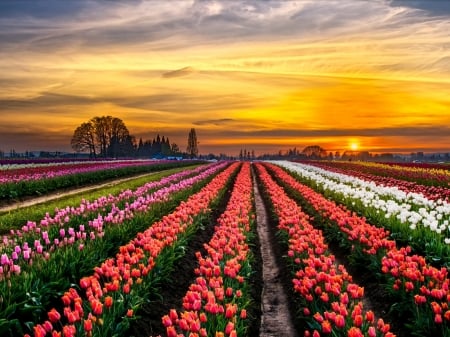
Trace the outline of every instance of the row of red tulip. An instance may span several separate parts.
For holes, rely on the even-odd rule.
[[[450,280],[447,268],[437,268],[430,265],[423,257],[416,254],[411,255],[411,247],[396,248],[396,241],[389,239],[389,232],[367,223],[365,219],[350,211],[343,206],[326,199],[323,195],[300,183],[278,166],[268,165],[277,177],[301,194],[304,199],[322,216],[327,218],[337,225],[351,243],[353,248],[362,247],[361,252],[365,252],[375,265],[380,265],[381,271],[386,276],[385,281],[391,288],[398,298],[405,302],[405,313],[415,318],[411,320],[415,330],[429,330],[444,331],[444,335],[450,335]]]
[[[141,296],[140,292],[157,261],[158,257],[163,250],[171,247],[188,228],[193,225],[197,218],[208,211],[209,205],[219,194],[231,176],[237,169],[239,164],[235,163],[219,174],[199,192],[189,197],[187,201],[180,204],[173,213],[165,216],[142,233],[139,233],[135,239],[120,248],[115,257],[107,260],[94,270],[94,274],[80,279],[81,296],[75,288],[69,289],[62,297],[64,308],[62,314],[53,308],[48,313],[48,320],[42,324],[35,324],[34,329],[34,337],[43,337],[48,335],[69,337],[76,336],[101,336],[110,335],[111,331],[116,329],[117,324],[116,320],[132,317]]]
[[[204,336],[242,336],[245,330],[246,306],[248,302],[248,295],[245,290],[245,283],[251,272],[249,264],[249,247],[247,243],[247,233],[251,230],[252,208],[252,183],[249,163],[244,163],[235,183],[229,202],[225,211],[219,218],[213,237],[205,247],[208,255],[204,257],[197,251],[198,267],[195,271],[198,276],[190,286],[183,300],[184,311],[178,312],[173,308],[162,319],[168,337],[187,336],[193,337]]]
[[[293,282],[294,289],[303,299],[303,314],[309,328],[305,329],[304,336],[315,336],[326,335],[355,337],[360,336],[394,336],[390,331],[390,326],[381,319],[376,320],[373,311],[364,311],[361,301],[364,293],[364,289],[355,284],[343,265],[336,263],[335,258],[329,251],[322,233],[311,225],[309,218],[301,209],[294,200],[288,197],[283,188],[276,184],[262,164],[257,164],[258,174],[270,199],[279,222],[278,228],[288,234],[289,249],[287,254],[297,270]]]

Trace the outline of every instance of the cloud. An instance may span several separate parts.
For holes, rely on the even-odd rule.
[[[26,5],[23,4],[16,1],[0,1],[0,10],[1,16],[8,17],[34,18],[47,19],[54,19],[58,17],[66,18],[68,17],[72,17],[83,10],[86,6],[86,2],[80,1],[72,1],[62,2],[58,0],[47,0],[43,1],[27,1]]]
[[[72,47],[78,50],[120,50],[120,46],[129,46],[141,50],[152,50],[162,42],[165,48],[183,48],[202,45],[219,45],[224,42],[277,40],[281,38],[314,38],[323,34],[339,35],[343,30],[362,28],[367,26],[365,19],[375,17],[381,8],[379,0],[373,3],[357,1],[254,1],[178,1],[177,6],[165,1],[136,1],[132,2],[92,1],[70,1],[66,8],[57,1],[46,0],[34,5],[30,9],[19,4],[9,4],[0,16],[0,42],[16,45],[23,43],[27,45],[28,51],[68,50]]]
[[[169,93],[135,97],[110,98],[110,101],[117,105],[125,107],[165,112],[185,114],[200,113],[216,111],[225,111],[230,110],[249,109],[260,104],[259,102],[251,97],[244,94],[240,95],[232,96],[217,94],[194,94],[186,92],[184,93],[169,94]]]
[[[44,107],[66,106],[75,105],[86,105],[101,102],[101,99],[92,98],[83,96],[69,95],[47,92],[45,92],[34,98],[14,99],[0,99],[0,111],[7,111],[11,109],[22,109],[27,108],[34,109]]]
[[[444,16],[450,14],[450,2],[446,0],[392,0],[391,3],[392,6],[398,6],[415,8],[423,10],[434,16]]]
[[[230,124],[230,123],[235,121],[234,119],[228,118],[224,118],[222,119],[214,119],[208,120],[194,121],[193,124],[196,125],[202,126],[205,125],[211,125],[220,126]]]
[[[111,104],[118,107],[123,107],[156,112],[161,113],[162,118],[168,118],[167,113],[179,115],[214,111],[230,111],[242,109],[248,109],[260,105],[259,99],[246,94],[235,94],[235,95],[219,93],[196,93],[188,90],[182,91],[180,90],[176,93],[164,92],[146,95],[139,94],[131,95],[126,94],[122,95],[98,95],[94,96],[72,95],[47,92],[42,93],[35,97],[25,98],[0,99],[0,110],[4,113],[16,111],[23,113],[31,113],[39,111],[45,111],[55,113],[61,113],[68,110],[69,106],[84,106],[89,109],[96,104]]]
[[[0,151],[8,152],[9,150],[14,149],[17,151],[33,151],[37,150],[60,151],[71,151],[70,144],[72,133],[68,134],[61,132],[61,130],[51,131],[44,127],[35,126],[26,128],[19,124],[15,129],[10,125],[3,127],[0,126]]]
[[[290,72],[296,69],[329,72],[340,70],[365,71],[368,65],[376,69],[401,71],[410,69],[436,60],[428,61],[431,57],[440,57],[435,53],[421,53],[427,56],[398,65],[399,59],[404,60],[412,57],[411,50],[428,48],[431,44],[423,44],[414,40],[429,41],[430,37],[422,15],[406,7],[388,6],[386,1],[364,1],[340,0],[318,1],[309,0],[299,1],[178,1],[176,7],[165,1],[112,2],[108,1],[70,1],[75,10],[70,17],[71,7],[52,6],[58,2],[46,0],[35,6],[37,13],[48,11],[45,15],[32,15],[32,11],[9,2],[7,14],[0,14],[0,43],[6,47],[0,54],[15,60],[20,56],[30,63],[41,53],[49,55],[49,63],[57,57],[74,60],[73,65],[79,66],[79,55],[96,55],[107,63],[111,54],[127,55],[128,53],[144,55],[158,51],[163,59],[171,50],[181,54],[185,50],[207,48],[211,58],[204,57],[208,66],[216,66],[214,59],[221,58],[220,52],[228,43],[252,46],[264,42],[270,52],[252,57],[251,48],[245,56],[236,48],[228,58],[231,65],[244,69],[249,65],[255,69],[276,69],[283,68]],[[447,34],[449,23],[434,22],[436,39],[439,31]],[[181,69],[164,74],[168,77],[190,73]],[[320,50],[320,41],[325,41],[329,47],[325,50]],[[361,60],[349,60],[349,56],[361,54]],[[409,34],[409,42],[399,41],[405,34]],[[410,1],[421,3],[439,3],[443,1]],[[151,65],[150,59],[140,63]],[[283,40],[291,45],[288,50]],[[386,40],[390,50],[386,53]],[[363,46],[362,40],[366,41],[367,47]],[[371,40],[371,36],[376,36],[376,41]],[[287,51],[285,57],[279,54]],[[201,61],[201,55],[194,58]],[[47,19],[53,14],[53,20]],[[215,45],[218,52],[213,52]],[[334,43],[341,40],[341,44]]]
[[[1,11],[4,2],[0,2],[0,43],[13,46],[22,45],[27,47],[26,52],[41,52],[46,53],[50,50],[54,51],[78,50],[83,49],[84,51],[103,50],[120,46],[137,46],[142,43],[154,42],[168,37],[187,27],[183,23],[184,10],[190,6],[189,0],[181,1],[175,6],[164,1],[128,1],[124,2],[104,1],[71,1],[64,3],[54,0],[45,0],[24,5],[20,2],[7,2],[4,6],[5,12]],[[24,50],[17,47],[17,51]]]
[[[172,71],[167,72],[163,74],[162,75],[163,78],[170,78],[181,77],[189,75],[195,72],[195,69],[191,67],[187,66],[189,67],[186,67]]]

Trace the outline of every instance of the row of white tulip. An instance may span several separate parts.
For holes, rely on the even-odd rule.
[[[381,213],[387,218],[395,217],[400,222],[407,225],[414,231],[420,225],[444,236],[445,243],[450,244],[450,204],[440,199],[436,200],[430,200],[421,194],[403,191],[395,187],[390,187],[376,184],[375,182],[368,182],[353,176],[333,172],[309,165],[285,161],[276,161],[273,163],[314,181],[321,186],[324,190],[340,194],[346,199],[350,198],[361,202],[364,207],[375,209],[377,213]]]

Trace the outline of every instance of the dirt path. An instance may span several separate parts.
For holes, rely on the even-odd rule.
[[[295,337],[297,334],[293,325],[288,305],[289,302],[285,293],[280,275],[280,270],[272,247],[267,212],[260,194],[258,188],[256,181],[254,181],[254,188],[258,234],[260,242],[261,252],[263,263],[263,288],[261,302],[262,317],[261,318],[260,337]]]
[[[158,172],[152,172],[144,174],[125,178],[123,178],[114,180],[99,184],[85,186],[85,187],[76,188],[47,194],[40,197],[33,197],[27,200],[19,201],[6,205],[0,206],[0,214],[8,212],[14,210],[31,206],[53,200],[59,199],[64,197],[81,193],[88,191],[92,191],[103,188],[107,187],[111,187],[130,180],[141,178],[146,176],[153,175]]]

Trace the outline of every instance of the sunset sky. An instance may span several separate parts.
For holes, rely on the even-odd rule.
[[[300,150],[309,145],[319,145],[330,151],[344,151],[357,143],[359,149],[374,152],[450,151],[450,0],[347,0],[203,1],[199,0],[127,1],[2,1],[0,8],[0,151],[25,150],[71,151],[70,140],[76,127],[95,116],[109,115],[121,118],[135,138],[152,139],[158,133],[185,150],[190,127],[196,128],[200,153],[223,153],[237,155],[242,147],[260,154],[296,147]]]

